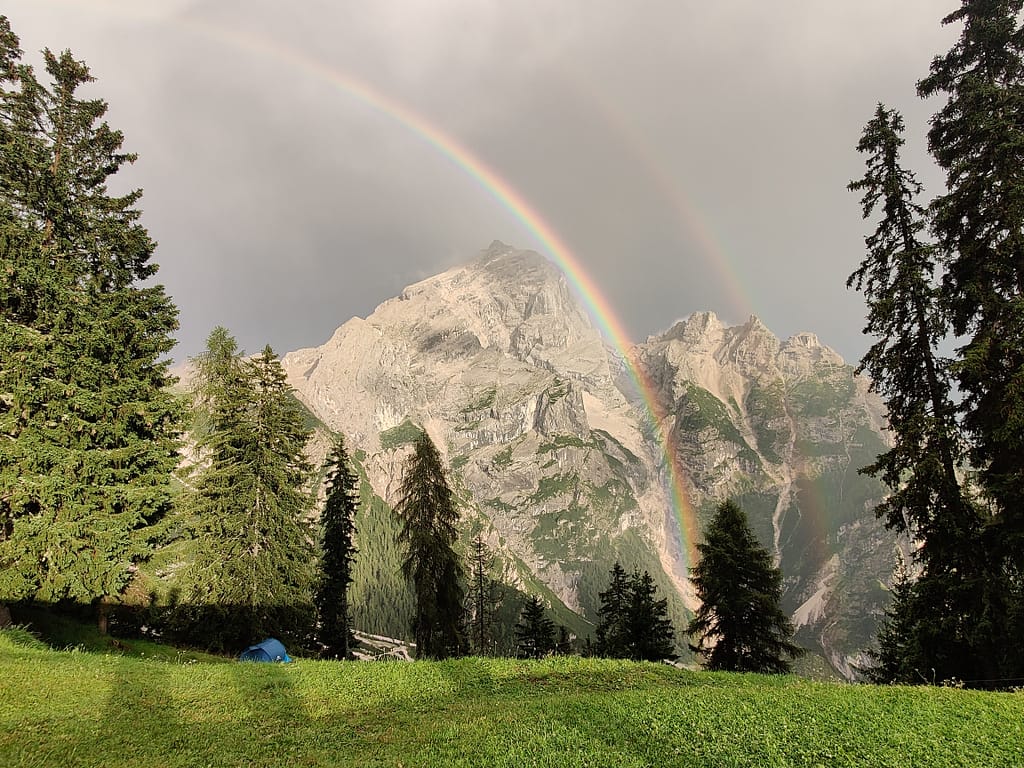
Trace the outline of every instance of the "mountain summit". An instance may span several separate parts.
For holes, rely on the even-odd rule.
[[[694,602],[687,578],[686,548],[666,489],[665,462],[646,416],[615,383],[621,364],[571,293],[563,274],[542,256],[495,242],[472,262],[410,286],[366,317],[347,320],[323,346],[289,353],[282,361],[296,394],[327,427],[342,431],[365,456],[363,465],[376,496],[391,504],[406,446],[418,426],[427,430],[445,455],[463,503],[466,531],[482,532],[501,559],[505,581],[527,593],[542,594],[577,635],[590,631],[611,564],[650,571],[669,600],[675,626],[681,629]],[[713,313],[701,312],[634,347],[632,355],[653,383],[669,417],[658,428],[671,434],[687,478],[687,490],[699,520],[707,519],[720,499],[735,498],[781,566],[786,586],[784,601],[800,628],[798,639],[845,676],[870,641],[887,596],[881,585],[890,581],[896,542],[873,518],[883,488],[856,473],[885,446],[881,405],[850,366],[809,332],[781,342],[755,316],[736,328],[724,325]],[[403,626],[363,627],[397,635]],[[362,541],[359,550],[371,553],[376,542]]]

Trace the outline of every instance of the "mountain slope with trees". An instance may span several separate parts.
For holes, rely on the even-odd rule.
[[[423,427],[430,434],[449,469],[463,520],[462,547],[479,531],[496,558],[496,578],[522,593],[541,597],[578,639],[594,636],[607,575],[615,562],[650,575],[676,628],[685,626],[696,603],[686,579],[688,563],[667,486],[663,452],[652,433],[648,415],[623,374],[623,358],[607,348],[554,266],[538,255],[495,243],[473,262],[412,286],[367,317],[348,320],[324,346],[288,353],[282,362],[299,397],[324,425],[344,432],[359,450],[369,492],[381,498],[371,524],[382,533],[389,524],[385,508],[395,503],[405,454]],[[733,494],[748,512],[759,540],[782,563],[784,608],[798,625],[798,642],[817,651],[846,675],[871,643],[889,596],[884,586],[905,547],[871,513],[885,493],[881,483],[856,473],[886,448],[881,404],[849,365],[808,333],[780,343],[757,319],[730,329],[709,313],[701,313],[635,348],[634,354],[674,415],[663,425],[680,450],[691,502],[704,524],[721,498]],[[360,546],[368,572],[377,557]],[[683,637],[675,636],[677,652],[688,655]],[[355,592],[373,598],[356,577]]]

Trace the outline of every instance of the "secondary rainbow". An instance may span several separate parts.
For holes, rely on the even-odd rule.
[[[179,16],[173,21],[195,32],[249,51],[258,56],[271,56],[334,86],[351,97],[398,122],[445,156],[470,176],[528,229],[542,245],[548,256],[560,267],[586,306],[591,317],[607,340],[615,346],[623,357],[628,372],[648,412],[653,432],[663,452],[674,517],[678,525],[683,550],[691,564],[695,563],[696,519],[687,490],[685,473],[678,460],[678,453],[670,432],[668,415],[661,406],[652,382],[638,362],[623,325],[595,282],[588,274],[579,260],[555,231],[521,194],[471,151],[419,114],[360,80],[320,62],[297,50],[222,27],[213,27]]]

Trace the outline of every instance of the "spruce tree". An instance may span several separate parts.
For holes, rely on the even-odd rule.
[[[490,574],[493,566],[494,557],[480,534],[470,542],[469,565],[469,591],[468,600],[469,614],[470,648],[473,653],[483,656],[492,654],[493,649],[492,629],[495,620],[496,586]]]
[[[403,523],[398,540],[407,547],[402,567],[404,575],[412,582],[416,605],[412,630],[417,647],[417,658],[438,659],[461,655],[466,651],[462,623],[464,594],[462,565],[453,547],[457,537],[458,510],[437,449],[424,430],[415,443],[400,488],[400,498],[394,509]]]
[[[568,630],[564,625],[558,625],[557,630],[557,639],[555,640],[554,653],[561,655],[578,655],[576,648]]]
[[[611,578],[608,589],[599,593],[600,607],[598,611],[599,618],[596,634],[595,650],[598,656],[609,658],[629,658],[629,638],[628,613],[630,602],[630,588],[628,576],[617,560],[608,574]]]
[[[522,609],[520,619],[515,628],[515,634],[517,646],[517,656],[521,658],[540,659],[555,651],[555,627],[553,621],[546,616],[545,608],[539,597],[531,596],[527,600]]]
[[[343,436],[339,434],[325,463],[328,472],[325,503],[320,523],[322,533],[318,580],[314,598],[318,620],[318,638],[327,656],[345,659],[351,658],[351,648],[354,644],[349,605],[349,586],[352,581],[352,566],[357,552],[353,539],[356,532],[354,521],[359,502],[358,489],[358,477],[352,468]]]
[[[136,563],[150,554],[172,500],[171,475],[177,463],[177,438],[182,412],[170,391],[166,355],[172,347],[177,311],[162,287],[151,282],[158,268],[151,260],[156,245],[139,221],[141,190],[114,197],[107,190],[107,181],[136,156],[122,151],[123,135],[103,121],[108,106],[100,99],[81,99],[79,89],[93,80],[85,64],[64,53],[42,52],[49,83],[39,82],[32,67],[20,63],[21,50],[5,16],[0,18],[0,394],[0,603],[29,598],[47,601],[72,600],[100,605],[100,629],[105,629],[104,605],[126,589]]]
[[[211,335],[205,357],[221,361],[213,368],[223,380],[199,382],[197,390],[211,393],[209,433],[203,442],[206,465],[200,470],[191,499],[191,509],[197,520],[199,549],[192,569],[189,602],[198,608],[192,637],[216,648],[233,649],[273,634],[305,642],[311,618],[312,548],[307,518],[313,500],[307,489],[311,469],[304,453],[309,431],[276,355],[268,345],[258,358],[247,361],[226,353],[236,346],[218,330]]]
[[[921,637],[921,617],[918,613],[918,604],[915,599],[914,588],[915,582],[901,561],[896,571],[892,591],[893,600],[886,611],[877,636],[877,647],[868,650],[867,655],[871,661],[861,672],[871,683],[881,684],[929,682],[930,678],[924,675],[930,668],[920,663],[924,656],[916,643]]]
[[[930,153],[946,174],[946,191],[932,202],[933,228],[947,271],[943,284],[943,300],[949,309],[953,333],[966,339],[955,368],[957,386],[962,394],[963,422],[971,441],[971,461],[978,471],[983,500],[991,505],[992,521],[986,532],[986,547],[1000,559],[998,571],[989,577],[985,609],[1000,648],[992,652],[1002,677],[1024,677],[1024,662],[1018,649],[1024,638],[1024,605],[1020,605],[1020,585],[1024,567],[1024,29],[1019,21],[1024,0],[963,0],[958,8],[943,19],[944,24],[962,24],[962,34],[949,52],[933,59],[929,75],[917,85],[921,96],[945,95],[949,98],[933,117],[928,135]]]
[[[804,652],[791,642],[793,627],[780,608],[783,575],[773,564],[770,555],[757,541],[742,510],[730,499],[720,504],[705,534],[704,542],[697,545],[700,561],[691,571],[691,579],[702,604],[685,631],[698,641],[689,648],[705,657],[704,668],[713,670],[771,673],[788,673],[792,664],[783,657],[795,658]]]
[[[848,187],[863,192],[863,215],[867,220],[881,207],[881,218],[874,232],[866,238],[867,256],[847,284],[863,291],[869,310],[865,334],[877,337],[857,370],[871,375],[871,387],[884,397],[894,446],[861,472],[880,476],[892,491],[876,510],[890,528],[908,533],[921,543],[915,554],[922,570],[917,584],[908,584],[895,609],[904,613],[890,623],[915,636],[900,645],[908,655],[898,666],[887,661],[886,670],[907,669],[900,682],[918,682],[926,677],[912,670],[930,670],[941,679],[985,677],[992,673],[983,669],[991,636],[981,614],[985,606],[987,553],[982,542],[983,513],[962,488],[959,478],[965,464],[964,445],[952,398],[948,363],[935,350],[947,332],[947,320],[940,304],[935,247],[921,239],[928,217],[916,200],[922,189],[912,173],[900,166],[903,124],[900,114],[881,105],[865,128],[857,150],[867,155],[865,176]]]
[[[629,584],[629,599],[626,618],[629,639],[628,643],[629,655],[633,660],[658,661],[675,659],[674,632],[671,622],[667,616],[667,598],[655,599],[657,588],[649,572],[645,571],[641,574],[635,572]]]

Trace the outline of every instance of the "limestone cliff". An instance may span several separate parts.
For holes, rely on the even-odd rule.
[[[446,457],[463,502],[467,526],[483,531],[503,558],[506,579],[527,591],[539,591],[582,616],[575,631],[586,632],[613,561],[652,572],[671,600],[676,627],[681,627],[693,597],[686,581],[685,552],[664,485],[663,456],[630,392],[617,386],[624,364],[591,323],[557,268],[540,256],[495,242],[472,263],[413,285],[363,319],[349,319],[324,345],[287,354],[282,363],[301,400],[330,428],[340,430],[366,455],[363,464],[376,494],[393,503],[406,446],[418,425],[426,428]],[[781,342],[755,317],[740,327],[726,328],[712,313],[698,313],[632,350],[670,415],[659,428],[670,431],[679,450],[693,504],[705,518],[719,500],[730,495],[743,505],[762,540],[776,555],[786,578],[786,605],[801,628],[800,638],[843,672],[869,640],[885,597],[893,540],[875,522],[872,510],[882,490],[856,473],[884,444],[880,404],[841,359],[809,333]]]

